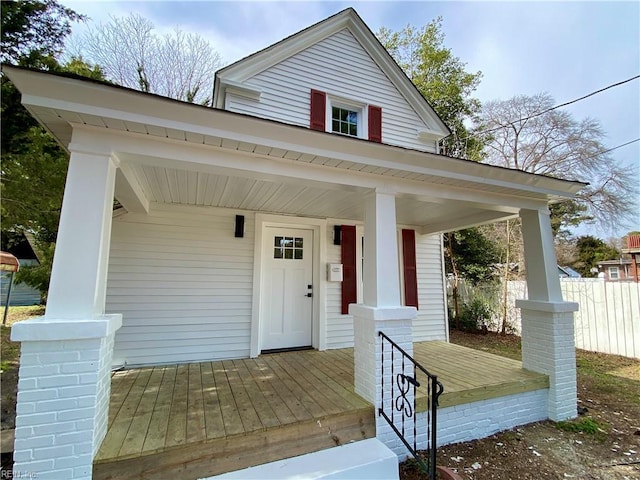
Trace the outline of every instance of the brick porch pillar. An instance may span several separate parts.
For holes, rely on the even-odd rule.
[[[578,304],[563,301],[550,221],[549,210],[523,210],[520,214],[522,221],[529,300],[516,300],[516,307],[521,308],[522,328],[522,356],[524,368],[548,375],[550,383],[548,402],[548,413],[551,420],[558,421],[576,417],[577,413],[577,399],[575,345],[573,313],[578,310]]]
[[[91,479],[93,459],[107,431],[108,413],[114,334],[121,325],[122,315],[106,315],[101,318],[89,321],[50,321],[45,317],[16,324],[12,333],[12,340],[22,342],[18,389],[18,397],[14,453],[14,478],[63,479]]]

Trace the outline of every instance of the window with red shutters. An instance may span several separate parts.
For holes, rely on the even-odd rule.
[[[356,226],[342,225],[341,230],[341,259],[343,267],[343,276],[341,298],[341,310],[342,314],[348,314],[349,304],[353,303],[357,303],[357,277],[356,258],[357,254],[356,249],[357,242],[356,231]]]
[[[381,143],[382,141],[382,111],[381,107],[369,105],[368,110],[368,137],[370,141]]]
[[[321,91],[311,89],[310,98],[310,128],[316,130],[325,131],[326,111],[326,93]]]
[[[415,230],[403,229],[402,234],[403,265],[404,283],[404,289],[405,305],[418,308],[418,288],[417,281],[416,258]]]

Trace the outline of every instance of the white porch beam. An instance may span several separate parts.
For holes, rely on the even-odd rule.
[[[143,213],[149,213],[149,201],[144,192],[141,186],[130,167],[127,163],[120,162],[119,167],[116,172],[115,191],[114,196],[123,206],[128,212]]]
[[[472,215],[453,220],[451,219],[437,223],[433,223],[423,226],[420,230],[420,234],[430,234],[453,231],[470,228],[497,221],[502,221],[516,217],[518,214],[509,213],[502,211],[497,211],[490,210],[482,212],[478,212]]]
[[[107,153],[93,151],[76,146],[71,152],[60,221],[45,317],[50,319],[83,320],[91,319],[104,313],[108,257],[109,251],[116,168],[114,161]]]
[[[93,127],[82,126],[74,129],[74,138],[87,144],[109,144],[123,162],[145,164],[152,164],[157,167],[176,168],[193,171],[268,179],[296,182],[309,182],[315,185],[334,185],[343,188],[384,188],[415,197],[417,200],[441,202],[455,200],[477,203],[487,208],[496,207],[500,208],[507,204],[514,209],[536,209],[546,206],[546,198],[516,197],[483,191],[475,192],[468,189],[374,174],[349,169],[337,168],[223,148],[204,144],[196,144],[164,138],[144,136],[126,132],[111,132]]]

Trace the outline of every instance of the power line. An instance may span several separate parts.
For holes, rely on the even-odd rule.
[[[517,122],[525,121],[545,114],[556,109],[564,107],[578,102],[607,90],[624,84],[640,78],[640,74],[627,79],[610,85],[573,100],[554,106],[542,111],[520,119],[508,122],[506,125],[485,130],[474,133],[469,136],[475,136],[503,129],[507,125],[512,125]],[[638,140],[635,140],[630,143],[632,143]]]
[[[635,139],[627,142],[597,153],[588,157],[583,158],[588,159],[596,157],[610,152],[623,147],[639,141],[640,141],[640,137]]]

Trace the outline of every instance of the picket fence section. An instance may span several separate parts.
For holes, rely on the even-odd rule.
[[[606,282],[601,279],[560,279],[564,301],[579,303],[579,310],[574,316],[576,348],[636,358],[640,358],[640,284],[633,282]],[[526,281],[509,281],[508,286],[508,320],[515,333],[520,334],[520,310],[515,307],[515,299],[527,297]]]

